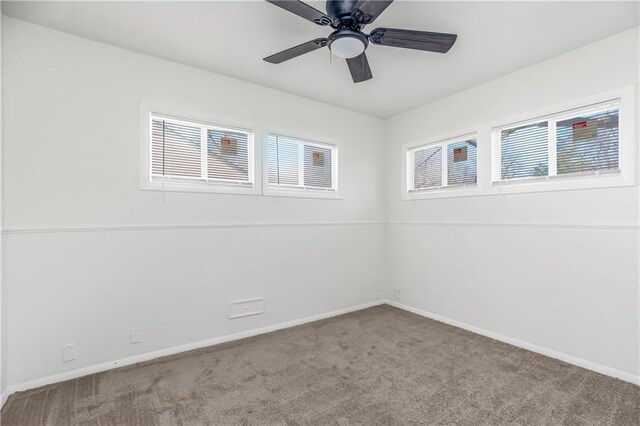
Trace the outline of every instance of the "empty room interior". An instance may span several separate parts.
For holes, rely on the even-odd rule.
[[[640,192],[638,187],[640,118],[640,1],[338,1],[1,1],[1,42],[0,423],[4,425],[444,425],[640,425]]]

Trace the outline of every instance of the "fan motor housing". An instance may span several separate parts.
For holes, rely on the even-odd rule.
[[[355,8],[357,1],[355,0],[329,0],[326,4],[326,10],[328,15],[335,19],[338,19],[350,16]]]

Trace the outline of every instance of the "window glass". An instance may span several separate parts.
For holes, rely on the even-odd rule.
[[[414,188],[416,190],[434,187],[440,187],[442,184],[442,145],[437,145],[414,151],[414,159],[413,163],[414,173]]]
[[[201,138],[200,128],[186,124],[158,119],[153,119],[152,124],[152,173],[156,176],[163,176],[193,178],[201,178],[200,145]]]
[[[414,148],[407,151],[407,168],[408,192],[416,192],[460,186],[475,186],[477,182],[477,139],[473,138],[462,138],[450,142],[446,141]]]
[[[451,186],[456,185],[471,185],[477,183],[477,142],[475,138],[470,140],[451,143],[447,145],[447,185]]]
[[[304,140],[282,135],[269,134],[267,146],[267,178],[269,187],[291,190],[314,191],[336,191],[336,184],[335,180],[336,170],[337,146]]]
[[[206,157],[208,178],[213,179],[246,181],[249,177],[249,147],[248,135],[244,133],[229,131],[218,129],[207,129],[207,148]]]
[[[177,183],[184,182],[207,185],[228,184],[253,186],[253,134],[239,130],[229,129],[155,115],[151,115],[151,181],[169,181]]]
[[[500,134],[501,152],[501,179],[504,180],[548,175],[548,163],[549,159],[548,150],[549,146],[548,129],[548,121],[543,121],[537,123],[511,128],[501,130]]]
[[[557,122],[556,132],[557,136],[557,175],[595,171],[619,170],[619,112],[617,108],[604,111],[582,115]]]
[[[304,185],[307,186],[313,187],[332,188],[332,173],[331,150],[327,148],[305,145],[304,148]]]

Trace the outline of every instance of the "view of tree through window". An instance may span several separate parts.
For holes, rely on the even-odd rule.
[[[524,126],[501,130],[501,179],[509,179],[538,176],[546,176],[548,173],[548,122],[545,121]]]
[[[281,135],[269,134],[267,148],[267,169],[268,183],[273,186],[286,187],[295,187],[303,189],[333,190],[336,185],[333,181],[334,165],[333,158],[336,147],[313,142],[309,142],[291,137]]]
[[[475,139],[460,142],[452,143],[447,146],[447,185],[468,185],[477,183],[477,143]]]
[[[434,187],[438,187],[442,185],[442,146],[440,145],[435,146],[415,151],[414,156],[414,188],[418,189]]]
[[[412,170],[412,180],[409,191],[416,191],[451,186],[473,185],[477,184],[477,143],[476,138],[461,140],[449,143],[436,144],[423,147],[419,147],[409,151]]]
[[[500,179],[505,180],[543,176],[551,176],[590,172],[611,171],[619,169],[619,111],[617,107],[603,110],[587,112],[566,118],[551,119],[521,126],[499,130],[500,142]],[[556,162],[549,164],[550,158],[554,158]]]
[[[563,120],[557,122],[557,175],[594,171],[618,170],[619,166],[619,109],[615,109]]]

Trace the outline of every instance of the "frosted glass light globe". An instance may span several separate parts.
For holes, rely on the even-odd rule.
[[[330,50],[335,56],[346,59],[353,58],[359,56],[365,49],[365,45],[360,39],[353,37],[341,37],[333,40],[330,46]]]

